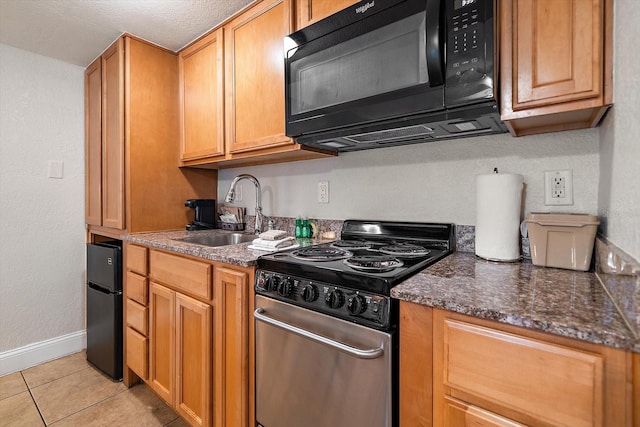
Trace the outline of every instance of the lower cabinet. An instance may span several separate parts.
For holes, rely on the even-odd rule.
[[[252,286],[254,269],[193,258],[155,249],[145,248],[143,264],[148,263],[148,269],[140,266],[140,246],[128,244],[125,250],[126,269],[125,292],[127,296],[125,354],[125,384],[130,387],[139,379],[143,381],[192,426],[245,427],[255,424],[253,405],[252,347],[253,332],[250,326],[253,293]],[[128,254],[132,254],[131,265]],[[147,271],[146,277],[140,274]]]
[[[225,373],[215,382],[215,426],[247,427],[249,423],[249,352],[249,308],[249,289],[252,284],[248,273],[225,266],[220,265],[214,267],[214,292],[217,309],[214,321],[215,325],[216,347],[223,350],[215,352],[215,371]]]
[[[149,346],[150,365],[149,386],[193,425],[202,426],[211,426],[212,402],[212,307],[203,303],[153,282],[150,285],[150,331]]]
[[[520,328],[401,301],[400,340],[400,421],[402,426],[573,426],[631,426],[633,422],[633,409],[631,387],[633,369],[629,352]],[[411,404],[402,404],[406,398]]]
[[[153,390],[171,406],[174,406],[175,380],[175,335],[174,331],[175,325],[175,292],[157,284],[151,282],[149,291],[150,307],[150,315],[149,324],[150,328],[149,345],[149,374],[148,383]]]

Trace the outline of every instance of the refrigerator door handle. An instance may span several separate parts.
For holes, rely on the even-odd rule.
[[[121,295],[123,291],[114,291],[91,282],[88,282],[88,285],[90,288],[102,293],[106,294]]]

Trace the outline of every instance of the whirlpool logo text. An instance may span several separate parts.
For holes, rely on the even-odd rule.
[[[375,6],[375,1],[373,1],[368,3],[367,3],[360,7],[356,8],[356,13],[364,13],[369,9]]]

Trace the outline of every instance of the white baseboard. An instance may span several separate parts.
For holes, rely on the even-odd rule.
[[[86,330],[82,330],[36,343],[0,353],[0,376],[26,369],[42,363],[84,350],[86,347]]]

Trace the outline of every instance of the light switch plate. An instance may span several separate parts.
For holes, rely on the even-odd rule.
[[[63,168],[64,162],[60,161],[49,160],[48,165],[48,176],[49,178],[58,179],[63,179]]]

